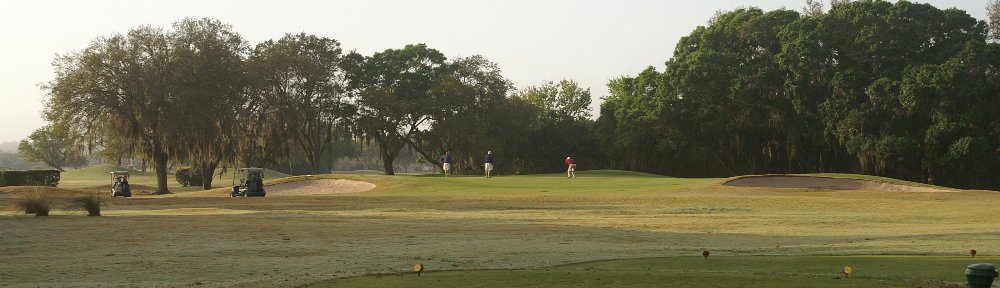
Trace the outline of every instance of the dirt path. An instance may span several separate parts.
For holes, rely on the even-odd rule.
[[[726,186],[743,187],[798,188],[824,189],[835,190],[867,190],[901,192],[954,192],[956,191],[926,187],[901,185],[888,183],[864,180],[833,178],[801,176],[749,176],[735,179],[725,183]]]
[[[371,183],[360,181],[337,179],[323,179],[319,180],[306,180],[280,184],[264,187],[268,197],[293,196],[303,196],[326,195],[363,192],[375,188],[375,185]]]

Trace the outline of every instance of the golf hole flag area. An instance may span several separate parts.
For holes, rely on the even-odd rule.
[[[744,187],[727,185],[732,179],[686,179],[619,171],[578,171],[576,179],[566,179],[564,174],[482,177],[335,175],[263,177],[267,197],[230,198],[228,183],[220,183],[213,190],[171,186],[175,194],[154,196],[143,191],[154,185],[153,178],[134,173],[129,181],[134,193],[131,198],[109,197],[108,173],[68,173],[66,187],[0,187],[0,206],[9,207],[24,194],[40,192],[59,198],[100,192],[108,203],[99,218],[55,206],[49,217],[35,217],[7,208],[0,215],[0,287],[135,287],[560,287],[966,287],[965,268],[976,263],[1000,263],[1000,226],[987,219],[1000,205],[1000,192],[927,187],[950,192],[918,193],[894,190]],[[873,180],[896,185],[909,185],[901,181],[882,178]]]

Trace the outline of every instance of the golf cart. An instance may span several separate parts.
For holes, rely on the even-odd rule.
[[[242,168],[234,172],[233,185],[234,183],[233,189],[231,193],[231,197],[264,197],[266,193],[263,186],[263,168]],[[235,184],[236,178],[240,178],[240,185]]]
[[[132,195],[128,181],[129,172],[125,171],[112,171],[112,179],[111,196],[114,197],[120,196],[125,197],[131,197]]]

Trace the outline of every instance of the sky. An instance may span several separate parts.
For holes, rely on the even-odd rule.
[[[498,64],[507,78],[518,88],[566,79],[573,80],[590,89],[594,102],[591,108],[596,118],[601,97],[609,95],[606,85],[609,79],[636,74],[651,65],[662,71],[678,40],[698,26],[704,26],[716,11],[747,7],[758,7],[767,11],[783,8],[800,11],[806,0],[697,1],[647,0],[496,0],[474,1],[425,0],[325,1],[286,0],[280,1],[246,0],[233,1],[223,0],[1,0],[0,6],[0,142],[21,140],[46,123],[41,116],[47,93],[38,86],[55,78],[51,64],[54,56],[84,49],[96,38],[121,33],[142,25],[169,28],[171,23],[185,17],[214,18],[229,24],[252,45],[291,33],[303,32],[337,39],[345,50],[355,50],[365,55],[414,43],[425,43],[450,58],[481,55]],[[982,20],[988,0],[922,0],[939,8],[957,7]]]

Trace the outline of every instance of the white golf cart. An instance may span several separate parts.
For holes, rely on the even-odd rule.
[[[125,197],[131,197],[132,195],[128,181],[129,175],[129,171],[112,171],[112,179],[111,196],[114,197],[120,196]]]
[[[234,172],[233,184],[233,189],[231,193],[231,197],[265,197],[266,193],[264,189],[263,180],[263,168],[241,168]],[[235,184],[237,178],[240,178],[240,185]]]

